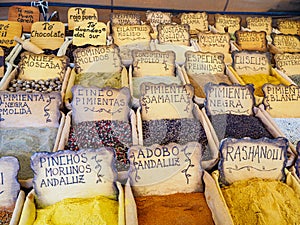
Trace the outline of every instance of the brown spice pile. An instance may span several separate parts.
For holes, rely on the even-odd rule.
[[[208,207],[203,193],[177,193],[169,195],[161,196],[150,196],[136,197],[135,199],[137,207],[138,220],[138,224],[147,225],[186,225],[213,225],[214,223],[212,217],[211,212]]]

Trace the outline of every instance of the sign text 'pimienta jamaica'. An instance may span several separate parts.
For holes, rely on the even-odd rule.
[[[206,113],[209,115],[227,114],[244,115],[253,115],[254,97],[253,93],[254,89],[252,85],[235,85],[219,84],[207,83],[205,86],[205,91],[206,95],[205,102]]]
[[[133,76],[135,77],[139,77],[147,75],[148,76],[175,76],[175,53],[172,51],[160,52],[162,51],[154,51],[138,50],[134,50],[132,51],[133,59]]]
[[[20,190],[20,185],[17,178],[18,176],[18,172],[20,167],[19,162],[16,157],[9,156],[5,156],[1,158],[0,159],[0,207],[10,208],[15,206]]]
[[[264,97],[263,102],[267,110],[273,118],[299,118],[300,116],[300,87],[296,85],[292,85],[288,86],[282,85],[265,84],[262,88],[263,94],[264,92]]]
[[[285,175],[284,171],[287,160],[287,156],[288,140],[284,138],[281,137],[274,139],[263,138],[259,139],[253,139],[247,138],[239,139],[227,138],[222,140],[220,146],[220,163],[219,165],[220,179],[222,183],[228,185],[240,180],[245,180],[256,177],[267,179],[281,180],[285,182]]]
[[[112,25],[112,26],[119,25],[140,25],[141,23],[141,16],[140,14],[130,13],[112,13],[110,16],[110,21]]]
[[[74,122],[77,123],[85,121],[111,120],[128,121],[129,109],[130,93],[129,89],[125,87],[120,89],[116,89],[108,87],[103,88],[89,87],[84,87],[79,85],[75,85],[72,89],[73,98],[72,103],[72,117]]]
[[[197,52],[187,51],[185,55],[186,56],[185,67],[188,74],[191,75],[207,74],[220,75],[224,74],[225,66],[224,59],[224,55],[221,53],[211,53]]]
[[[116,191],[114,185],[117,176],[115,170],[113,169],[114,161],[114,151],[103,147],[98,149],[88,149],[77,151],[68,150],[49,153],[50,152],[37,152],[31,156],[31,165],[34,172],[33,186],[36,194],[36,199],[38,207],[41,208],[55,203],[67,198],[83,198],[94,197],[99,195],[110,196],[116,196]]]
[[[0,94],[0,127],[11,127],[13,124],[13,127],[41,127],[45,126],[50,127],[59,127],[60,113],[59,109],[61,102],[61,94],[57,92],[45,93],[38,92],[34,93],[29,93],[21,91],[15,93],[6,91],[2,91]]]
[[[168,119],[193,118],[193,101],[194,91],[192,85],[164,84],[165,83],[154,84],[149,82],[141,83],[141,96],[140,100],[142,107],[141,115],[143,120]]]
[[[173,143],[162,146],[156,144],[151,146],[135,146],[131,147],[128,154],[131,166],[131,168],[129,176],[131,180],[132,188],[136,196],[152,195],[159,194],[171,194],[181,192],[199,192],[203,191],[203,186],[201,181],[201,177],[203,172],[201,169],[201,145],[196,142],[190,142],[185,145],[181,145]]]
[[[233,67],[238,74],[239,75],[253,75],[262,74],[269,75],[270,73],[271,67],[271,63],[269,51],[264,53],[262,52],[238,51],[238,52],[234,52],[232,53],[233,61]]]
[[[72,7],[68,9],[68,29],[73,31],[75,26],[76,28],[76,24],[82,22],[97,22],[98,20],[98,15],[96,10],[92,8],[73,7]]]

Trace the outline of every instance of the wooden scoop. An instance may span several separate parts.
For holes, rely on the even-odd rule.
[[[14,40],[21,44],[24,49],[31,52],[37,54],[41,54],[45,52],[37,46],[35,44],[31,43],[29,39],[23,40],[20,38],[16,36],[15,35]]]

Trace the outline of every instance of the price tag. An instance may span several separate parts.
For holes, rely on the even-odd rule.
[[[38,22],[39,21],[40,13],[38,8],[37,7],[27,6],[15,6],[17,5],[9,7],[8,16],[8,20],[11,21],[16,21],[21,23],[23,28],[23,32],[29,32],[31,31],[31,27],[34,22]]]
[[[288,140],[280,137],[281,138],[271,139],[264,138],[258,139],[251,139],[247,138],[239,139],[227,138],[222,140],[220,146],[220,165],[219,163],[220,178],[221,182],[228,185],[240,180],[245,180],[256,177],[267,179],[280,180],[285,181],[285,175],[284,171],[287,160],[287,156]]]
[[[31,165],[34,172],[33,187],[36,194],[37,207],[42,208],[48,206],[67,198],[85,198],[94,197],[99,195],[110,196],[116,196],[116,190],[114,185],[117,175],[113,168],[114,158],[114,154],[112,149],[101,148],[99,149],[88,149],[76,151],[66,150],[52,153],[46,152],[38,152],[33,154],[31,158]]]

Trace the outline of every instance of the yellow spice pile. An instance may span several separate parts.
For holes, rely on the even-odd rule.
[[[284,183],[279,181],[255,178],[253,179],[239,181],[232,184],[221,189],[232,217],[235,225],[288,225],[293,225],[300,224],[300,195],[294,191],[291,187]]]

